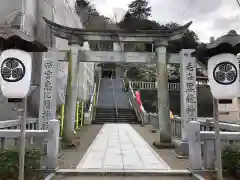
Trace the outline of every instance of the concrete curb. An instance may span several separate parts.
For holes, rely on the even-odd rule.
[[[188,176],[192,176],[198,180],[204,180],[206,179],[201,176],[202,175],[190,173],[192,172],[188,170],[147,170],[149,171],[141,170],[131,170],[133,171],[127,170],[102,170],[97,169],[95,170],[89,170],[71,169],[58,169],[56,173],[52,173],[47,176],[44,180],[52,180],[55,175],[72,176],[82,176],[80,175],[87,176],[94,176],[92,175],[101,176],[166,176],[171,177]]]
[[[193,175],[191,171],[187,170],[110,170],[104,169],[106,170],[100,169],[77,169],[60,169],[56,171],[56,174],[61,175],[66,175],[79,176],[84,175],[84,176],[88,175],[107,176],[191,176]]]
[[[173,156],[174,155],[179,159],[189,159],[189,156],[183,156],[179,154],[174,150],[172,152]]]
[[[199,180],[207,180],[200,175],[198,174],[193,174],[194,177]]]
[[[52,173],[48,175],[44,180],[51,180],[55,175],[55,173]]]

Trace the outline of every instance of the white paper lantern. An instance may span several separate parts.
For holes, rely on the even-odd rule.
[[[208,60],[208,73],[209,83],[212,94],[214,98],[219,99],[232,99],[238,96],[239,94],[239,66],[237,56],[236,56],[232,54],[224,53],[226,54],[221,54],[214,56]]]
[[[24,51],[16,49],[9,49],[2,52],[0,58],[0,64],[1,68],[0,79],[1,90],[3,95],[4,96],[8,98],[23,98],[27,96],[30,86],[31,81],[32,65],[32,58],[30,54]]]

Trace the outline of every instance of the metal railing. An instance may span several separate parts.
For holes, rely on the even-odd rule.
[[[97,94],[97,101],[96,101],[98,104],[99,94],[100,86],[101,82],[101,78],[100,76],[98,81],[98,85],[97,89],[98,87]]]
[[[142,124],[148,124],[149,118],[148,118],[149,116],[147,112],[145,110],[143,106],[140,107],[140,106],[137,102],[135,94],[133,89],[131,83],[129,83],[129,87],[128,94],[129,100],[133,108],[138,119],[141,123]],[[140,109],[141,107],[141,111]]]
[[[118,110],[117,103],[115,97],[115,93],[114,86],[112,78],[111,77],[112,89],[113,93],[113,97],[115,105],[115,109],[117,117],[118,120]]]
[[[130,83],[133,89],[156,89],[157,85],[157,83],[156,82],[152,82],[136,81],[129,81],[129,85]],[[168,87],[169,91],[180,91],[181,87],[180,88],[180,83],[168,83]],[[197,81],[196,83],[199,85],[205,85],[208,83],[204,81]]]
[[[158,83],[154,82],[150,82],[138,81],[129,81],[129,83],[133,89],[156,89],[156,84]],[[180,91],[180,83],[168,83],[168,87],[169,91]]]
[[[35,148],[36,147],[37,147],[42,149],[45,155],[46,152],[45,158],[43,158],[44,163],[43,165],[47,166],[48,169],[56,169],[58,165],[58,157],[59,141],[59,137],[60,125],[59,120],[54,119],[49,121],[47,130],[35,130],[34,127],[30,128],[27,128],[26,133],[26,147],[32,147],[33,143]],[[12,147],[19,148],[20,128],[19,129],[20,120],[18,121],[12,120],[12,122],[3,122],[4,126],[1,126],[0,133],[0,152],[2,152],[7,149]],[[35,123],[35,119],[33,118],[26,121],[29,124]],[[43,144],[45,144],[42,142],[47,142],[46,150],[45,148]]]
[[[203,130],[199,127],[201,127],[201,122],[191,121],[188,125],[191,130],[191,131],[188,132],[188,139],[189,147],[191,147],[191,150],[194,150],[193,156],[190,157],[190,162],[193,162],[190,168],[194,170],[208,170],[212,171],[216,169],[216,150],[225,149],[226,147],[234,145],[235,147],[239,146],[240,142],[240,132],[231,132],[227,131],[223,132],[221,130],[220,135],[220,149],[217,149],[215,139],[216,141],[215,132],[210,130],[212,129],[207,130]]]
[[[85,125],[87,125],[91,124],[94,114],[96,104],[97,98],[97,92],[98,94],[97,90],[97,86],[95,82],[94,87],[93,94],[91,96],[90,100],[90,104],[87,112],[85,114],[84,112]]]

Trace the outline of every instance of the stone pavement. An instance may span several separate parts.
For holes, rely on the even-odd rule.
[[[105,124],[102,128],[85,155],[77,167],[77,169],[106,169],[133,170],[148,170],[159,169],[165,170],[170,169],[169,165],[162,159],[136,131],[128,124]]]
[[[120,170],[126,168],[132,171],[142,169],[148,170],[152,169],[159,170],[166,170],[170,169],[183,170],[188,168],[188,159],[177,159],[175,155],[172,154],[172,149],[164,149],[160,150],[156,149],[152,146],[152,142],[159,139],[159,133],[151,133],[151,126],[140,127],[140,125],[126,125],[120,124],[117,126],[109,124],[110,125],[91,125],[82,127],[80,131],[77,132],[77,136],[80,137],[80,145],[74,149],[61,149],[61,156],[59,159],[59,163],[60,169],[67,169],[84,170],[90,171],[93,167],[103,170],[107,168]],[[55,175],[51,180],[88,180],[98,178],[98,180],[140,180],[146,179],[153,180],[197,180],[197,178],[189,176],[167,176],[163,175],[157,177],[147,175],[134,177],[130,176],[126,177],[106,176],[98,176],[84,175],[71,177],[71,173],[67,176]],[[98,161],[96,155],[96,150],[102,153],[105,152],[104,158],[100,155]],[[145,152],[147,155],[141,155]],[[96,171],[96,168],[91,170]],[[123,161],[120,161],[121,157]],[[94,160],[97,163],[93,163]],[[141,156],[136,156],[140,154]]]
[[[77,148],[69,149],[60,149],[59,168],[62,169],[75,169],[79,163],[101,129],[103,125],[92,125],[90,126],[85,126],[80,129],[82,130],[77,131],[77,135],[80,139],[80,144]],[[137,130],[136,131],[155,151],[172,169],[187,169],[188,167],[188,160],[186,159],[177,159],[175,155],[172,154],[172,149],[163,149],[159,150],[152,146],[153,141],[158,140],[159,140],[159,134],[157,133],[151,133],[151,126],[148,126],[140,127],[140,125],[132,125],[133,129]]]

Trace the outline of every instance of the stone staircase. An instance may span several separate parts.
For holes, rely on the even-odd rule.
[[[96,111],[95,118],[92,123],[94,124],[113,123],[135,123],[137,122],[137,118],[134,111],[130,105],[128,99],[127,93],[124,91],[124,87],[123,83],[121,79],[116,79],[103,78],[100,82],[100,86],[99,90],[98,101],[96,108]]]
[[[132,110],[134,109],[118,109],[118,112],[116,112],[116,109],[106,108],[97,108],[96,110],[95,121],[94,119],[92,123],[95,124],[114,123],[125,123],[134,124],[138,121],[134,111]]]

